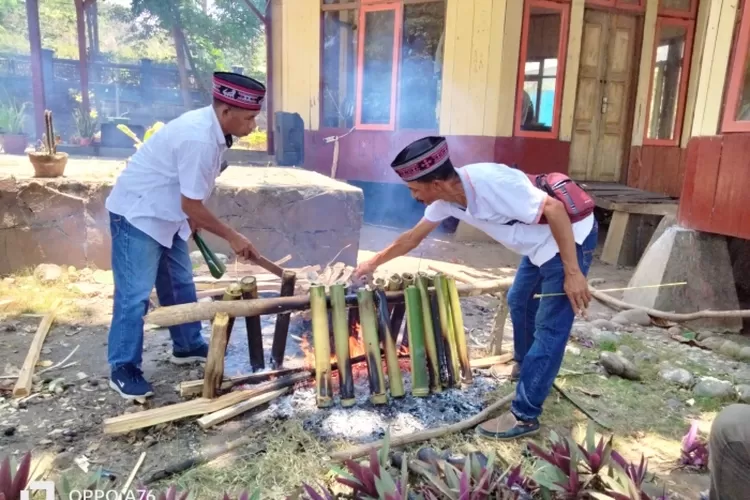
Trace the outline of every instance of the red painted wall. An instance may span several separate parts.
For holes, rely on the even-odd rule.
[[[452,162],[458,167],[469,163],[486,162],[495,162],[514,164],[528,173],[567,172],[569,157],[569,143],[555,140],[532,138],[500,138],[480,136],[447,136]],[[340,140],[337,178],[342,180],[393,183],[401,182],[392,170],[390,164],[397,154],[410,142],[435,132],[407,130],[392,132],[356,130]],[[333,157],[334,145],[324,143],[326,137],[345,134],[347,130],[337,129],[322,129],[318,131],[305,131],[305,168],[330,175]]]
[[[631,148],[627,179],[627,186],[651,192],[664,194],[674,197],[680,196],[684,179],[686,164],[687,150],[674,146],[637,146]]]
[[[741,238],[750,239],[750,132],[708,137],[699,137],[691,139],[685,154],[685,171],[678,216],[680,224],[686,227],[712,233]]]

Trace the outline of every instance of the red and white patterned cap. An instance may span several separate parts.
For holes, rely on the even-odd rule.
[[[218,100],[227,104],[244,109],[257,111],[261,110],[262,104],[266,94],[266,88],[263,84],[252,78],[237,73],[221,72],[215,72],[213,75],[213,97]]]
[[[412,143],[401,151],[391,165],[395,172],[400,176],[403,181],[408,182],[416,180],[436,170],[446,163],[449,159],[449,151],[446,139],[442,137],[425,137]]]

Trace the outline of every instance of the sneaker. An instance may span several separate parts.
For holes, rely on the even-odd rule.
[[[502,441],[506,441],[533,435],[539,432],[540,426],[538,420],[526,421],[518,420],[512,412],[507,412],[499,417],[491,419],[477,426],[476,431],[480,437]]]
[[[125,365],[112,371],[109,384],[111,388],[117,392],[125,399],[135,399],[148,397],[153,395],[153,391],[152,387],[143,376],[142,371],[133,365]]]
[[[171,362],[178,365],[182,365],[196,363],[205,363],[207,359],[209,347],[207,344],[203,344],[203,345],[188,352],[180,353],[173,352],[171,359]]]

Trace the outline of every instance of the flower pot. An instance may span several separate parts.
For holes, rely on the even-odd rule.
[[[53,155],[41,152],[30,152],[27,153],[35,172],[35,177],[49,178],[52,177],[59,177],[63,175],[68,159],[68,153],[57,153]]]
[[[24,153],[28,143],[27,136],[23,134],[2,134],[2,141],[3,149],[6,154],[22,154]]]
[[[90,138],[80,138],[79,141],[79,145],[82,146],[90,146],[92,139]]]

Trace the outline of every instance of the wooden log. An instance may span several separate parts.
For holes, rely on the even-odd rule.
[[[371,403],[376,405],[385,404],[387,401],[387,396],[385,390],[385,383],[382,365],[375,308],[372,291],[368,289],[362,289],[357,292],[359,305],[360,325],[366,353],[369,386],[371,394],[370,399]]]
[[[318,408],[326,408],[333,405],[333,396],[331,371],[330,336],[326,304],[325,285],[316,285],[310,288],[310,298],[312,318],[313,345],[315,362],[316,394],[316,401]]]
[[[514,392],[505,396],[489,406],[475,416],[447,426],[399,436],[392,436],[389,440],[389,446],[392,450],[406,445],[439,438],[454,433],[462,432],[476,426],[485,421],[495,412],[510,404],[516,394]],[[384,446],[384,440],[379,440],[374,442],[361,445],[345,450],[332,453],[331,458],[336,461],[343,461],[349,459],[356,459],[367,455],[373,450],[378,450]]]
[[[506,323],[509,312],[507,301],[507,292],[501,292],[495,295],[499,302],[498,306],[493,319],[491,330],[491,337],[490,350],[492,354],[497,355],[502,354],[502,347],[504,336],[505,323]]]
[[[345,288],[343,284],[336,284],[331,286],[330,291],[332,306],[332,321],[333,325],[336,357],[338,365],[340,399],[342,407],[351,407],[356,403],[349,342],[349,333],[347,311],[345,300]]]
[[[513,360],[513,353],[507,353],[505,354],[476,359],[470,361],[470,367],[479,369],[488,368],[494,365],[501,364],[505,364]]]
[[[50,311],[44,316],[39,325],[33,338],[15,385],[13,391],[13,398],[21,398],[30,396],[33,380],[34,369],[38,360],[45,340],[54,320],[56,314],[61,304],[61,299],[57,299],[52,305]]]
[[[250,365],[253,372],[265,369],[261,320],[259,316],[246,316],[245,319]],[[257,281],[254,277],[248,276],[242,278],[240,282],[242,291],[242,298],[245,300],[254,300],[258,299]]]
[[[282,312],[308,310],[310,306],[309,296],[295,296],[250,300],[243,300],[227,302],[203,302],[161,307],[150,312],[143,318],[146,323],[164,327],[199,321],[209,320],[218,312],[225,312],[232,317],[241,317],[256,316],[268,314],[277,314]],[[506,290],[512,285],[512,279],[479,282],[474,285],[458,285],[459,296],[465,297],[492,294]],[[386,296],[389,303],[396,303],[404,301],[403,291],[386,292]],[[352,307],[357,305],[357,295],[347,295],[346,301],[348,306]]]
[[[273,368],[277,369],[282,367],[283,363],[286,346],[291,315],[289,311],[277,315],[271,352],[270,363]],[[295,291],[296,275],[293,271],[286,270],[283,274],[281,283],[280,296],[285,297],[293,296]]]
[[[241,384],[257,384],[273,378],[281,377],[304,371],[309,371],[309,368],[301,367],[296,367],[262,372],[260,373],[242,374],[224,378],[221,383],[218,389],[222,391],[230,389],[235,386]],[[204,379],[198,380],[184,381],[179,384],[179,395],[184,398],[200,395],[202,394]]]
[[[420,293],[421,308],[423,317],[424,336],[427,358],[429,364],[430,386],[432,392],[437,393],[442,391],[440,371],[440,360],[438,351],[431,310],[431,300],[428,287],[428,279],[426,275],[419,274],[417,278],[417,287]]]
[[[448,295],[451,312],[458,355],[463,381],[468,384],[472,384],[473,378],[470,363],[468,346],[463,319],[460,301],[457,290],[455,280],[449,277],[447,280]]]
[[[396,398],[404,397],[405,393],[402,376],[397,353],[396,346],[393,336],[390,331],[388,308],[384,290],[378,290],[375,292],[376,304],[376,310],[378,319],[379,329],[383,332],[380,336],[385,351],[389,385],[390,389],[391,397]]]
[[[457,272],[453,272],[441,267],[432,264],[428,265],[428,269],[432,270],[439,274],[452,278],[457,281],[467,284],[474,284],[476,280],[474,280],[466,276],[463,276]]]
[[[278,390],[251,398],[247,400],[213,413],[202,416],[197,421],[201,428],[205,430],[260,406],[287,393],[290,388],[283,388]]]
[[[218,313],[213,321],[211,337],[209,343],[209,349],[204,371],[204,380],[202,390],[203,398],[211,399],[215,397],[223,379],[225,357],[229,336],[229,325],[230,317],[225,313]]]
[[[428,396],[430,391],[429,385],[430,381],[427,365],[427,358],[425,346],[424,329],[424,322],[421,304],[421,299],[419,289],[413,286],[409,286],[405,291],[408,332],[410,338],[409,343],[409,347],[412,388],[412,394],[417,397],[421,397]]]
[[[104,420],[104,434],[119,434],[164,423],[182,419],[193,416],[199,416],[218,411],[246,400],[258,395],[257,388],[232,392],[213,399],[199,398],[184,402],[144,411],[138,413],[126,414]]]

